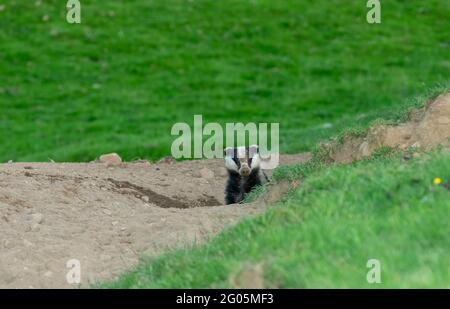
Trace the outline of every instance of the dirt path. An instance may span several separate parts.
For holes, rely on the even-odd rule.
[[[223,190],[227,175],[221,160],[208,160],[174,163],[169,161],[155,164],[146,162],[122,164],[118,166],[108,166],[102,163],[13,163],[0,165],[0,288],[71,288],[66,279],[68,259],[80,260],[82,284],[113,279],[136,263],[141,256],[158,254],[172,248],[188,246],[196,242],[201,242],[244,217],[256,214],[264,210],[264,206],[254,204],[223,206]],[[303,162],[309,158],[308,154],[281,157],[283,164]]]

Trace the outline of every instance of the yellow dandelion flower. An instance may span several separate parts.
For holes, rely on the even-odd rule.
[[[437,185],[441,184],[442,181],[441,178],[435,178],[434,180],[434,184]]]

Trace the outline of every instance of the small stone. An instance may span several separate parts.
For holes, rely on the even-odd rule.
[[[111,215],[113,213],[111,211],[107,209],[103,209],[103,213],[107,215]]]
[[[362,157],[365,157],[370,156],[371,153],[369,147],[369,143],[366,141],[365,141],[360,145],[359,150],[359,152]]]
[[[31,215],[31,217],[34,223],[39,224],[41,224],[43,220],[43,215],[40,213],[35,213]]]
[[[34,213],[36,214],[32,214],[31,216],[34,222],[38,224],[42,223],[43,219],[43,215],[40,213]]]
[[[44,273],[44,276],[48,278],[52,277],[53,276],[53,272],[52,271],[48,271]]]
[[[404,161],[405,160],[409,160],[413,158],[413,155],[409,153],[405,153],[403,156]]]
[[[112,153],[108,154],[105,154],[100,156],[99,161],[102,163],[106,163],[109,165],[117,165],[122,163],[122,160],[120,156],[116,153]]]
[[[42,223],[43,219],[43,215],[40,213],[34,213],[27,216],[26,221],[27,221],[33,225],[37,225]]]
[[[157,162],[158,164],[162,163],[169,164],[176,163],[176,160],[171,156],[167,156],[161,159]]]
[[[120,222],[116,221],[113,221],[112,224],[114,226],[118,224]]]
[[[11,241],[5,239],[3,242],[3,247],[6,249],[11,249],[13,247],[13,243],[12,245]]]
[[[33,243],[27,240],[28,239],[23,239],[23,244],[27,247],[29,247],[33,246]]]
[[[256,289],[264,289],[264,281],[263,277],[264,273],[263,264],[258,264],[254,265],[248,264],[244,268],[239,274],[230,276],[229,280],[231,285],[233,288]]]
[[[200,176],[203,178],[209,179],[214,178],[214,172],[211,170],[207,168],[202,168],[200,171]]]
[[[134,160],[133,163],[149,163],[149,161],[144,159],[136,159],[138,160]]]
[[[412,135],[410,133],[406,133],[402,135],[403,139],[407,140],[411,139]]]
[[[147,203],[150,201],[148,200],[150,200],[148,196],[142,196],[142,200]]]

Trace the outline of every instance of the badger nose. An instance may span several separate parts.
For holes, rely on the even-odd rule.
[[[241,175],[244,176],[248,176],[250,172],[250,169],[248,167],[245,167],[241,168]]]

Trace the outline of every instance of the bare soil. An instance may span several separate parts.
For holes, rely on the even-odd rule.
[[[74,286],[67,283],[66,276],[69,270],[66,266],[67,260],[78,259],[81,266],[81,286],[87,286],[91,283],[114,279],[122,272],[136,264],[140,257],[159,254],[170,249],[181,248],[202,242],[244,217],[255,215],[263,211],[267,205],[266,201],[237,205],[224,205],[224,191],[226,175],[222,160],[207,160],[176,162],[167,158],[157,163],[141,162],[112,165],[103,163],[9,163],[0,165],[0,288],[70,288]],[[304,162],[310,158],[309,154],[281,156],[281,164],[290,164]],[[283,185],[268,198],[271,203],[288,189]]]
[[[349,163],[369,156],[382,147],[388,147],[403,150],[412,147],[426,151],[430,150],[439,145],[450,148],[450,93],[442,95],[431,101],[423,108],[419,110],[412,110],[410,114],[407,122],[392,126],[379,124],[370,128],[365,136],[355,136],[349,135],[345,136],[342,142],[335,142],[324,144],[321,150],[323,155],[330,161],[338,163]]]

